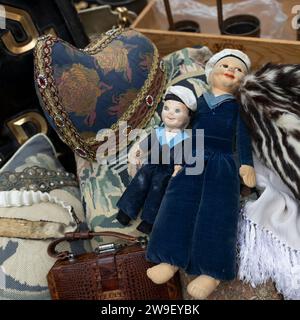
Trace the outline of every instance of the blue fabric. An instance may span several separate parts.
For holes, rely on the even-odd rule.
[[[216,108],[210,109],[202,95],[198,101],[198,109],[193,125],[193,129],[204,129],[204,171],[198,175],[186,175],[186,167],[170,180],[153,227],[147,251],[147,259],[155,263],[164,262],[181,267],[188,273],[197,275],[205,274],[221,280],[229,280],[235,278],[236,268],[236,247],[239,206],[239,182],[238,168],[233,158],[234,140],[238,136],[237,146],[242,164],[252,165],[251,140],[239,114],[239,106],[235,100],[225,100]]]
[[[136,219],[142,207],[141,219],[148,223],[153,224],[157,214],[163,196],[169,180],[173,172],[173,165],[156,165],[148,164],[142,166],[135,176],[118,202],[117,207],[123,211],[128,216],[132,219]]]

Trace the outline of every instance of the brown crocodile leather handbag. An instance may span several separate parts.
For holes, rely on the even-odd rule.
[[[154,265],[145,259],[145,247],[147,243],[147,239],[143,237],[134,237],[120,233],[112,232],[76,232],[74,233],[66,233],[64,238],[56,239],[49,245],[48,250],[49,255],[58,259],[49,272],[47,277],[49,289],[52,299],[59,300],[151,300],[177,300],[182,299],[180,280],[178,273],[169,281],[165,284],[159,285],[154,284],[146,275],[146,269]],[[114,243],[101,245],[93,252],[75,256],[71,253],[65,251],[60,253],[56,252],[55,248],[61,241],[73,241],[81,239],[91,239],[96,236],[112,236],[126,241],[128,243]]]

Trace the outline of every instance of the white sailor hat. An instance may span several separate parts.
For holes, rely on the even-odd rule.
[[[206,64],[205,68],[205,72],[207,81],[209,81],[209,76],[213,68],[217,62],[226,57],[234,57],[242,61],[249,71],[251,67],[251,63],[249,58],[246,54],[239,50],[233,49],[225,49],[215,54],[210,58]]]
[[[192,90],[186,87],[178,85],[174,85],[176,86],[171,86],[167,88],[167,90],[165,94],[165,99],[168,95],[172,94],[176,96],[192,111],[196,111],[197,107],[197,101],[195,95]]]

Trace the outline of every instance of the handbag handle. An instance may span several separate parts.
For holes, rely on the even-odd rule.
[[[147,242],[146,237],[136,237],[128,235],[121,233],[109,231],[97,232],[88,231],[84,232],[71,232],[65,233],[64,237],[55,240],[50,243],[47,250],[49,256],[62,260],[70,257],[71,253],[67,251],[59,252],[56,251],[56,246],[60,243],[66,241],[86,240],[90,240],[97,236],[109,236],[116,237],[116,238],[128,241],[132,243],[137,243],[143,245]]]

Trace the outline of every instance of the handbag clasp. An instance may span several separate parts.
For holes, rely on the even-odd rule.
[[[96,254],[99,254],[111,252],[115,252],[116,251],[127,245],[114,243],[109,243],[107,244],[100,245],[94,250]]]

